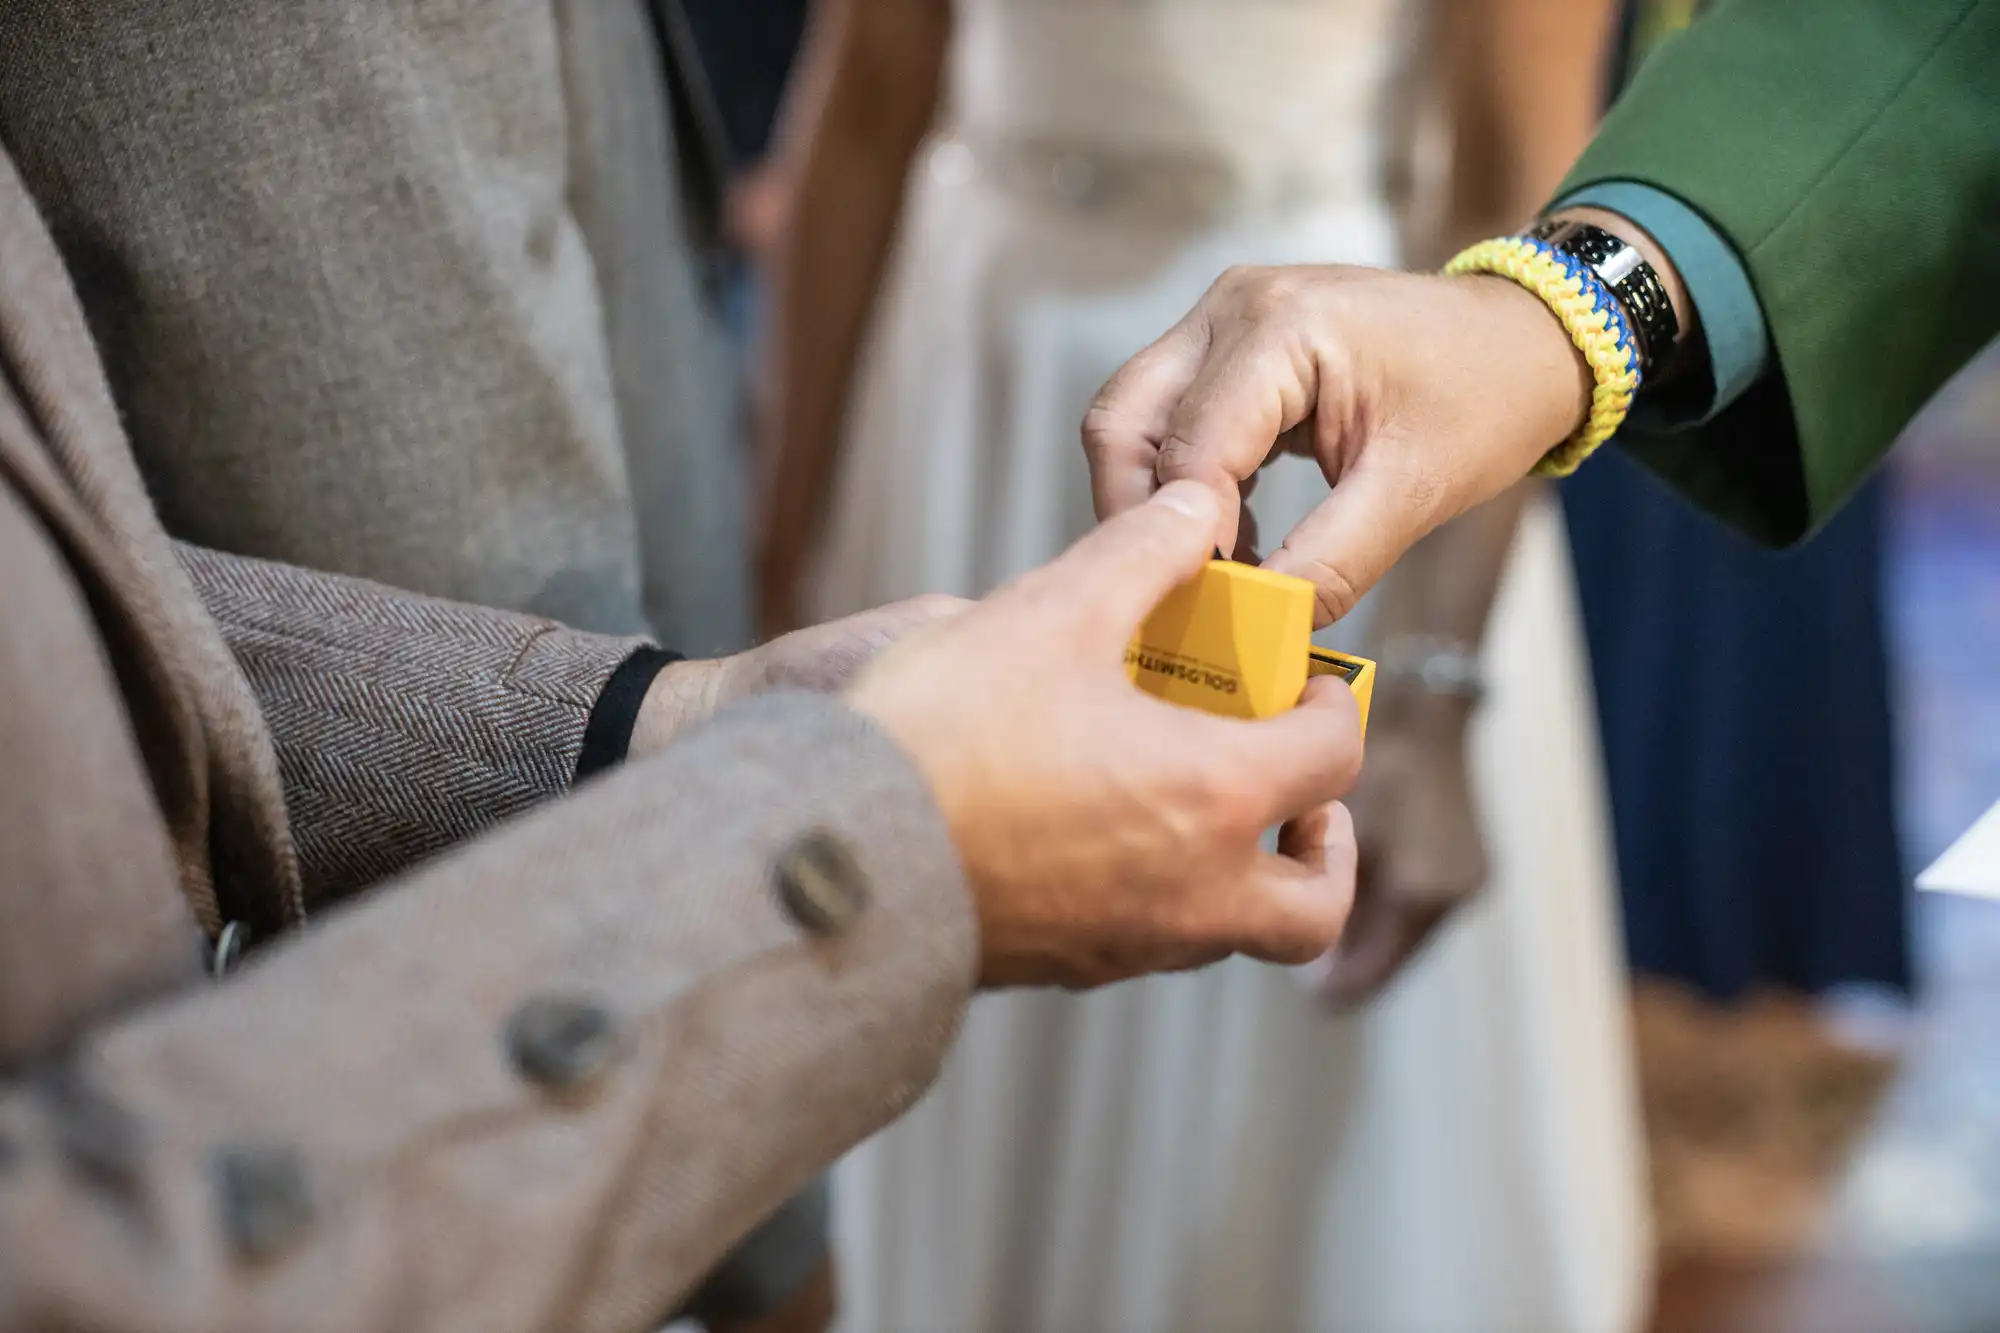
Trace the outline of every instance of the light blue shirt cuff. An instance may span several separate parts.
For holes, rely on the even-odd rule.
[[[1670,431],[1704,424],[1733,403],[1764,373],[1769,352],[1767,331],[1758,301],[1744,268],[1732,247],[1700,214],[1674,195],[1636,182],[1610,181],[1590,185],[1563,198],[1557,208],[1592,206],[1622,215],[1648,233],[1669,254],[1699,316],[1709,359],[1709,374],[1690,377],[1658,393],[1642,394],[1631,413],[1632,424],[1645,431]]]

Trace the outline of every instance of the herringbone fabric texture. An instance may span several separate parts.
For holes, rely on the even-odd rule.
[[[309,910],[388,877],[566,791],[590,711],[613,663],[643,642],[579,634],[547,620],[471,608],[267,562],[230,557],[183,545],[177,551],[253,688],[274,736]]]

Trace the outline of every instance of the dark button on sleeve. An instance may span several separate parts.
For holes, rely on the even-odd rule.
[[[850,924],[868,906],[869,888],[866,876],[846,845],[831,833],[816,829],[799,837],[782,853],[775,867],[776,888],[787,911],[806,929],[821,934],[837,932]]]
[[[598,1003],[576,997],[544,996],[528,999],[512,1015],[505,1031],[505,1043],[511,1061],[526,1078],[552,1091],[575,1092],[594,1082],[609,1066],[617,1054],[618,1032],[611,1014]]]
[[[290,1148],[268,1145],[231,1145],[218,1150],[213,1160],[213,1177],[222,1228],[234,1248],[241,1257],[254,1261],[271,1257],[303,1230],[312,1217],[313,1205],[308,1175],[299,1154]]]

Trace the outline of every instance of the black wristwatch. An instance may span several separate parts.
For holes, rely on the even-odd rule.
[[[1641,252],[1627,242],[1598,226],[1571,220],[1545,219],[1532,226],[1525,234],[1575,258],[1596,273],[1622,305],[1637,342],[1642,374],[1666,362],[1680,333],[1678,321],[1663,281]]]

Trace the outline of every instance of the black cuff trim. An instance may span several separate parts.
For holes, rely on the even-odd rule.
[[[586,726],[573,780],[578,784],[623,762],[628,753],[631,739],[645,696],[661,669],[682,659],[681,655],[646,644],[635,651],[612,673],[595,703]]]

